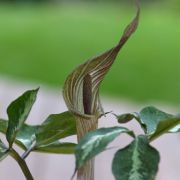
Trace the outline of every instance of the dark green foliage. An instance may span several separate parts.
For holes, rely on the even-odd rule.
[[[38,128],[38,126],[33,126],[25,124],[24,124],[21,129],[17,134],[16,139],[16,143],[21,147],[26,150],[28,150],[33,144],[36,141],[35,134]]]
[[[156,129],[158,124],[159,124],[159,122],[169,118],[173,116],[172,115],[164,112],[154,107],[148,107],[143,109],[142,109],[139,114],[139,118],[141,122],[145,125],[146,129],[146,133],[149,134],[153,133]]]
[[[138,136],[131,144],[124,148],[116,152],[112,165],[112,171],[114,175],[116,180],[154,180],[157,172],[158,170],[158,166],[160,159],[160,158],[159,154],[157,150],[150,146],[148,140],[146,136]]]
[[[9,142],[9,146],[12,147],[12,145],[16,137],[17,132],[18,132],[24,123],[28,116],[34,103],[36,99],[36,94],[37,96],[38,89],[34,90],[33,90],[25,92],[24,94],[10,104],[7,110],[8,118],[8,126],[6,134],[7,141]]]
[[[2,161],[8,154],[8,149],[7,148],[1,140],[0,141],[0,161]]]
[[[7,110],[8,120],[0,119],[0,132],[6,135],[6,137],[9,143],[9,147],[6,147],[0,139],[0,161],[4,159],[8,155],[12,156],[18,163],[27,179],[32,180],[33,178],[24,160],[32,151],[47,153],[66,154],[70,154],[74,153],[74,151],[76,144],[72,143],[64,142],[60,142],[59,140],[66,137],[76,134],[76,126],[75,122],[74,117],[71,113],[65,112],[60,114],[56,114],[50,115],[41,125],[37,125],[31,126],[33,125],[24,124],[27,118],[36,99],[36,94],[37,96],[38,89],[34,90],[25,92],[25,93],[10,104]],[[21,157],[13,148],[13,143],[15,143],[25,151]]]
[[[8,125],[8,121],[6,120],[0,119],[0,132],[6,134],[7,129]]]
[[[76,168],[80,168],[81,167],[89,160],[94,157],[98,154],[105,150],[105,149],[110,142],[111,142],[118,136],[122,133],[126,133],[132,136],[134,136],[133,132],[125,128],[119,127],[113,127],[111,128],[102,128],[89,133],[83,138],[77,146],[75,151],[76,161]]]
[[[67,143],[57,141],[46,145],[42,145],[34,148],[35,153],[36,152],[49,153],[64,154],[72,154],[74,153],[76,144],[74,143]]]
[[[49,116],[39,127],[36,132],[36,145],[37,147],[43,145],[49,144],[55,142],[60,139],[76,134],[76,125],[74,116],[69,112],[68,111],[60,114],[54,114]]]
[[[120,127],[102,128],[87,134],[76,147],[76,144],[67,142],[59,142],[60,139],[76,134],[76,126],[74,116],[68,111],[63,113],[50,115],[41,125],[36,125],[32,126],[24,123],[35,101],[38,89],[26,92],[16,100],[11,103],[7,110],[8,114],[9,120],[0,119],[0,132],[6,134],[10,143],[10,147],[9,148],[4,145],[2,141],[0,141],[0,160],[3,160],[7,155],[15,156],[22,163],[26,166],[23,158],[25,158],[29,155],[31,151],[46,153],[67,154],[75,153],[76,159],[76,170],[83,166],[86,162],[105,150],[109,143],[110,143],[118,136],[122,133],[126,133],[135,138],[133,142],[124,148],[119,150],[115,155],[112,165],[112,170],[115,177],[118,180],[122,179],[126,180],[154,180],[158,169],[159,157],[158,151],[149,145],[151,141],[166,133],[174,133],[179,132],[180,122],[180,116],[166,113],[152,106],[144,108],[138,113],[128,113],[120,115],[115,115],[119,123],[125,123],[130,121],[136,119],[143,129],[146,135],[135,137],[134,133],[126,128]],[[26,151],[25,152],[22,157],[18,156],[11,148],[14,142]]]
[[[174,133],[179,132],[180,118],[180,116],[178,115],[174,115],[167,113],[164,112],[152,106],[148,106],[150,107],[143,108],[138,114],[137,112],[133,113],[128,113],[120,115],[115,115],[119,123],[125,123],[131,121],[132,119],[136,119],[143,129],[146,135],[148,135],[149,139],[152,140],[156,138],[165,133]]]
[[[35,140],[35,134],[37,130],[38,126],[39,128],[38,124],[37,126],[32,126],[27,124],[23,124],[21,128],[17,133],[15,141],[17,145],[18,145],[25,150],[26,150],[31,147]],[[8,121],[6,120],[2,120],[1,118],[0,123],[0,132],[4,134],[6,134],[8,123]]]
[[[175,133],[179,132],[180,118],[180,116],[173,116],[175,117],[168,118],[164,120],[159,122],[157,126],[155,131],[151,134],[149,138],[150,140],[151,141],[166,133]]]
[[[158,166],[160,159],[158,151],[152,147],[151,147],[150,143],[157,138],[162,135],[168,133],[175,133],[179,132],[180,126],[180,115],[173,115],[162,111],[154,107],[150,106],[142,109],[139,113],[128,113],[120,115],[115,115],[119,123],[125,123],[130,121],[134,119],[139,123],[144,131],[145,135],[142,135],[135,137],[134,141],[125,147],[126,148],[121,149],[115,154],[112,165],[112,170],[116,180],[154,180],[155,177],[158,170]],[[106,147],[114,138],[118,136],[118,126],[114,128],[105,128],[94,131],[87,134],[80,142],[77,146],[75,153],[76,159],[76,167],[78,168],[85,164],[85,162],[89,160],[101,152],[104,151]],[[120,127],[119,129],[123,130],[123,127]],[[128,132],[126,128],[126,134]]]

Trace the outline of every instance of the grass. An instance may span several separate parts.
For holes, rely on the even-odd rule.
[[[58,87],[63,85],[65,78],[78,64],[110,48],[116,44],[125,26],[132,18],[134,14],[134,9],[119,6],[107,5],[100,6],[100,5],[88,5],[75,5],[47,6],[0,6],[0,74],[21,79],[43,83],[53,86]],[[180,16],[177,12],[160,8],[152,8],[143,7],[142,11],[139,29],[122,50],[115,63],[105,80],[101,89],[103,93],[112,95],[116,97],[125,97],[132,100],[145,102],[153,100],[178,104],[180,100],[180,54],[179,50],[180,44],[180,24],[179,22]]]

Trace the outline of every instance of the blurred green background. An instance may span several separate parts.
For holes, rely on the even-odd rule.
[[[126,25],[130,22],[136,11],[135,6],[131,0],[127,1],[123,0],[111,1],[96,0],[92,1],[75,1],[41,0],[35,1],[21,0],[17,1],[13,0],[1,0],[0,7],[0,75],[27,81],[34,81],[38,83],[43,83],[56,88],[62,86],[67,75],[80,63],[114,46],[118,41]],[[128,42],[120,53],[114,65],[109,73],[106,77],[101,90],[103,94],[127,99],[139,102],[156,101],[169,103],[178,105],[180,98],[180,0],[152,0],[154,1],[143,0],[141,10],[142,8],[140,23],[138,30]]]

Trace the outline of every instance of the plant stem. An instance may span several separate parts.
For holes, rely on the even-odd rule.
[[[27,156],[31,153],[35,146],[35,143],[33,143],[29,149],[22,154],[21,158],[25,160]]]
[[[82,137],[84,137],[85,134],[89,132],[97,129],[98,121],[98,119],[94,117],[93,119],[85,119],[82,117],[76,117],[77,119],[76,123],[77,129],[78,143]],[[90,160],[81,168],[77,171],[77,180],[94,180],[94,159],[93,159],[91,160]]]
[[[22,159],[18,153],[13,149],[10,149],[10,153],[11,157],[12,157],[16,160],[20,167],[23,172],[23,173],[27,180],[33,180],[34,179],[26,163],[24,159]]]
[[[21,158],[25,160],[27,156],[31,153],[32,149],[29,149],[23,153],[21,157]]]

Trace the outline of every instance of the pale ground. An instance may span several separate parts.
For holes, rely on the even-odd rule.
[[[32,153],[27,159],[27,163],[29,166],[35,179],[36,180],[69,180],[73,172],[74,168],[74,155],[50,155],[46,154]],[[179,154],[180,150],[180,138],[179,134],[174,135],[167,135],[152,144],[161,152],[161,162],[158,175],[157,180],[180,180],[180,173],[179,169],[180,163],[180,158]],[[35,124],[41,123],[49,114],[58,113],[68,110],[67,109],[64,102],[62,97],[61,90],[56,90],[41,86],[37,101],[33,108],[32,112],[28,119],[28,123]],[[37,88],[38,86],[36,84],[32,84],[28,85],[24,83],[18,83],[13,81],[7,80],[0,80],[0,118],[7,118],[6,109],[10,102],[16,98],[20,95],[25,91],[29,89]],[[119,148],[114,148],[104,152],[96,158],[96,163],[95,180],[114,180],[113,176],[111,174],[111,166],[110,166],[114,153]],[[22,174],[20,169],[14,160],[9,157],[0,163],[0,180],[23,180],[25,179]],[[133,103],[107,98],[102,98],[102,103],[104,106],[105,111],[110,111],[112,110],[117,113],[122,113],[138,111],[145,105],[137,105]],[[126,135],[122,135],[113,142],[110,147],[123,147],[132,140]],[[99,123],[101,127],[107,127],[120,125],[116,121],[112,116],[108,115],[106,118],[102,118]],[[135,129],[137,133],[141,133],[143,131],[139,131],[139,126],[134,122],[127,125],[130,129]],[[176,108],[162,105],[159,105],[159,107],[169,111],[177,113],[178,112]],[[66,140],[76,142],[75,137],[72,137]]]

